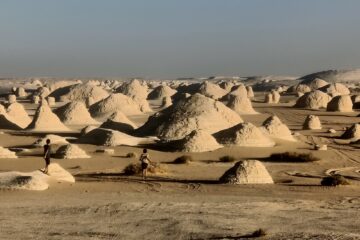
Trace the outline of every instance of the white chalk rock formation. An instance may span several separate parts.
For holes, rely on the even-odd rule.
[[[331,96],[321,91],[317,90],[309,93],[307,93],[305,94],[298,99],[294,107],[301,108],[316,109],[325,108],[328,106],[327,105],[331,99]]]
[[[127,133],[132,131],[137,128],[136,124],[131,121],[127,116],[120,111],[118,111],[114,113],[100,126],[100,128],[104,128],[111,129]]]
[[[250,123],[241,123],[237,125],[228,129],[226,129],[214,134],[214,135],[218,142],[224,145],[232,146],[232,145],[244,147],[271,147],[275,146],[275,142],[270,138],[263,133],[259,128]]]
[[[203,152],[212,151],[218,149],[222,147],[216,140],[212,135],[205,131],[199,130],[195,130],[190,133],[190,134],[186,136],[182,139],[173,141],[174,142],[170,143],[171,147],[176,149],[177,151],[184,152]]]
[[[40,171],[28,172],[28,173],[12,171],[13,172],[4,172],[0,173],[0,188],[10,189],[29,190],[35,190],[39,191],[48,189],[50,184],[54,182],[65,182],[74,183],[75,179],[72,175],[56,163],[50,163],[48,171],[48,176]]]
[[[172,105],[172,101],[171,97],[164,97],[162,100],[161,108],[166,108]]]
[[[26,129],[31,131],[48,132],[53,132],[71,131],[70,129],[63,124],[57,116],[58,115],[54,114],[46,102],[47,101],[42,101],[42,102],[36,111],[35,115],[32,121]]]
[[[139,103],[133,100],[132,98],[127,96],[120,93],[115,93],[117,94],[112,94],[108,97],[92,105],[89,110],[91,116],[96,117],[103,118],[107,118],[115,112],[120,111],[124,113],[126,115],[136,115],[143,114],[140,107]]]
[[[219,180],[221,183],[230,184],[274,184],[273,180],[271,176],[265,167],[260,161],[256,160],[247,160],[243,161],[239,161],[222,175]]]
[[[8,101],[11,105],[11,103],[15,103],[17,100],[15,95],[11,94],[9,95],[8,96]]]
[[[328,103],[327,107],[327,111],[346,112],[353,112],[353,104],[350,96],[348,95],[340,95],[332,98],[330,102]]]
[[[7,113],[11,118],[14,123],[22,128],[26,128],[31,122],[31,118],[28,115],[28,114],[22,104],[15,102],[7,106],[6,111]]]
[[[289,141],[296,141],[288,127],[283,123],[281,121],[277,116],[271,116],[265,120],[260,130],[270,137],[284,140]]]
[[[194,130],[201,129],[211,134],[218,131],[231,127],[243,121],[238,114],[220,102],[197,93],[187,98],[179,100],[177,103],[151,116],[147,122],[141,127],[137,131],[139,135],[158,136],[163,139],[179,139],[183,138]]]
[[[247,93],[247,97],[249,98],[253,98],[255,96],[253,90],[251,86],[246,86]]]
[[[354,141],[360,140],[360,125],[359,123],[355,123],[357,124],[354,124],[345,131],[341,136],[342,139],[348,139]]]
[[[314,115],[308,115],[305,120],[303,125],[303,129],[306,130],[317,130],[322,129],[321,121],[320,121],[319,117],[318,117]]]
[[[148,91],[147,86],[142,84],[139,80],[135,79],[131,80],[133,81],[123,83],[120,87],[116,89],[117,94],[118,93],[121,93],[132,98],[145,99],[147,99],[148,93]]]
[[[350,90],[344,85],[340,83],[333,83],[328,85],[327,85],[320,88],[318,89],[320,90],[334,97],[334,96],[343,95],[348,95],[350,94]]]
[[[228,92],[216,84],[212,83],[208,81],[204,81],[200,86],[197,92],[207,97],[212,98],[216,100],[222,97]]]
[[[118,131],[107,129],[99,128],[97,128],[93,130],[82,136],[79,140],[79,142],[104,146],[118,146],[122,145],[131,146],[137,146],[143,144],[153,144],[157,138],[144,138],[134,137],[124,133]]]
[[[151,100],[162,99],[166,97],[170,97],[174,95],[177,91],[173,89],[168,86],[164,85],[162,85],[157,87],[152,91],[150,92],[147,98]]]
[[[62,122],[66,124],[77,125],[84,125],[99,124],[99,122],[98,122],[92,118],[84,103],[79,101],[72,101],[74,102],[70,102],[63,106],[54,110],[54,112],[59,118]]]
[[[227,105],[228,107],[236,112],[241,115],[242,114],[246,115],[249,114],[258,114],[258,112],[257,112],[253,109],[252,104],[250,100],[247,96],[231,95],[229,101]]]
[[[62,145],[56,152],[56,156],[59,158],[64,159],[71,159],[86,158],[90,158],[90,156],[86,154],[86,152],[77,145],[73,144]]]

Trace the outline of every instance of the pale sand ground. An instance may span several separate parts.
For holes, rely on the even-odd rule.
[[[357,113],[344,114],[302,110],[290,108],[291,103],[284,103],[277,105],[254,103],[255,110],[265,114],[242,117],[258,126],[273,112],[293,130],[299,130],[307,114],[315,114],[320,116],[324,129],[316,131],[300,131],[302,141],[298,143],[289,143],[281,142],[273,148],[223,148],[210,153],[191,154],[196,161],[188,165],[165,164],[184,154],[162,152],[151,150],[150,155],[155,162],[163,162],[168,174],[161,176],[152,176],[148,182],[141,181],[139,177],[127,177],[120,174],[121,170],[128,164],[137,160],[123,157],[130,152],[140,153],[141,149],[132,147],[115,147],[115,154],[111,156],[95,152],[100,146],[79,145],[93,157],[88,159],[54,160],[76,176],[77,181],[74,185],[54,183],[49,190],[40,192],[0,190],[0,239],[237,239],[259,228],[265,229],[269,234],[263,239],[360,239],[360,185],[358,180],[350,180],[352,185],[333,188],[319,186],[320,178],[328,169],[339,169],[342,174],[359,178],[360,158],[359,145],[338,145],[333,142],[332,136],[340,135],[342,130],[335,134],[326,133],[327,128],[334,128],[338,130],[358,121]],[[230,186],[217,184],[216,181],[224,171],[231,167],[233,163],[218,163],[218,157],[225,155],[232,155],[244,159],[257,159],[261,160],[273,152],[289,151],[312,152],[323,160],[312,163],[282,163],[264,162],[277,184],[269,185]],[[0,160],[0,171],[30,171],[43,167],[43,161],[40,155],[42,150],[38,148],[28,153],[21,153],[18,159]],[[6,147],[25,146],[31,144],[38,137],[7,134],[1,134],[0,145]],[[310,144],[315,143],[327,143],[330,151],[312,151]],[[294,177],[291,173],[307,174],[314,177]],[[143,117],[132,117],[138,123],[146,121]],[[27,109],[34,109],[32,105],[26,104]],[[293,99],[282,98],[285,102]]]

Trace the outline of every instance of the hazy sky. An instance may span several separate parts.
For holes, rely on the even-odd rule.
[[[1,0],[0,7],[0,76],[115,76],[170,77],[223,75],[290,74],[299,75],[332,68],[349,68],[360,67],[360,1],[355,0],[192,0],[23,0]]]

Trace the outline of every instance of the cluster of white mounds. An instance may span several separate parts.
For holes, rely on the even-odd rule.
[[[79,140],[80,142],[85,143],[106,146],[120,146],[118,145],[136,146],[142,144],[151,144],[155,142],[156,138],[144,138],[134,137],[124,133],[109,129],[97,128],[93,130],[82,136]]]
[[[140,135],[145,135],[158,136],[163,139],[180,139],[191,133],[194,130],[202,129],[210,133],[210,134],[233,126],[243,121],[238,114],[224,105],[225,104],[197,93],[189,97],[181,100],[169,107],[151,116],[147,122],[137,130]]]
[[[316,90],[327,85],[329,85],[329,83],[324,80],[319,78],[314,78],[316,79],[310,79],[301,81],[300,85],[305,85],[309,86],[309,87],[311,90],[312,91]]]
[[[91,115],[91,116],[101,118],[106,118],[113,114],[115,112],[120,111],[124,113],[126,115],[136,115],[144,113],[141,110],[139,103],[135,101],[130,97],[120,93],[114,93],[116,94],[112,94],[108,97],[92,105],[89,110]]]
[[[312,115],[308,115],[305,120],[303,125],[303,129],[306,130],[317,130],[322,129],[322,125],[320,120],[318,116]]]
[[[62,100],[66,99],[70,101],[81,101],[90,105],[104,99],[109,96],[109,93],[101,87],[89,84],[78,84],[71,87],[70,86],[69,92],[66,94],[57,96],[56,92],[52,93],[51,96],[55,96],[58,100],[60,96],[62,96]]]
[[[57,115],[53,113],[51,109],[46,102],[47,101],[42,101],[42,102],[39,106],[32,121],[28,127],[26,129],[31,131],[46,132],[50,132],[54,131],[57,132],[66,131],[70,131],[70,129],[63,124],[60,120]]]
[[[349,95],[350,94],[350,90],[344,85],[340,83],[331,83],[333,84],[329,84],[320,88],[319,89],[319,90],[324,92],[330,95],[331,96],[345,95]]]
[[[316,90],[315,91],[307,93],[300,97],[297,101],[294,107],[301,108],[318,109],[322,108],[326,108],[332,97],[322,91]]]
[[[303,77],[301,77],[301,79],[310,80],[317,78],[323,79],[329,82],[358,82],[360,78],[360,69],[354,69],[350,70],[329,70],[315,73],[307,75]]]
[[[10,117],[13,122],[14,123],[22,128],[25,128],[30,124],[31,120],[22,104],[15,102],[16,103],[11,103],[11,104],[7,106],[6,111],[7,115],[10,116]]]
[[[142,99],[147,99],[148,94],[148,90],[147,86],[142,84],[139,80],[135,79],[131,80],[133,81],[123,83],[120,87],[116,89],[116,92],[121,93],[125,95],[133,98]]]
[[[228,129],[223,130],[214,134],[214,135],[218,142],[224,145],[232,146],[232,145],[244,147],[273,147],[275,144],[275,142],[261,131],[261,130],[254,125],[250,123],[241,123]]]
[[[59,118],[63,123],[67,124],[76,125],[99,124],[99,122],[98,122],[92,118],[88,110],[83,102],[75,101],[71,102],[70,102],[65,105],[61,107],[56,109],[54,112]]]
[[[58,158],[65,159],[69,159],[86,158],[90,158],[90,156],[86,154],[86,152],[77,145],[73,144],[68,144],[60,147],[56,152],[56,157]]]
[[[200,86],[197,92],[207,97],[208,97],[212,98],[216,100],[219,99],[228,93],[228,92],[216,84],[212,83],[208,81],[204,81]]]
[[[212,135],[205,131],[201,130],[194,130],[189,134],[182,139],[170,142],[170,146],[178,151],[183,152],[203,152],[212,151],[218,149],[222,147],[216,140]]]
[[[353,141],[355,141],[360,140],[360,125],[359,123],[355,123],[357,124],[354,124],[350,127],[342,134],[341,138],[345,139],[349,139]]]
[[[46,144],[46,140],[49,139],[51,144],[56,145],[65,145],[69,143],[66,138],[57,135],[51,134],[49,134],[45,136],[45,137],[37,139],[33,144],[34,146],[41,147],[45,145]]]
[[[131,132],[135,129],[137,128],[136,124],[131,121],[125,114],[120,111],[118,111],[114,113],[100,126],[100,128],[104,128],[111,129],[127,133]]]
[[[271,92],[266,94],[265,97],[265,98],[264,102],[267,103],[279,103],[280,101],[280,97],[281,99],[280,93],[278,91],[272,90]]]
[[[255,96],[253,90],[251,86],[246,86],[247,93],[247,97],[249,98],[253,98]]]
[[[232,184],[274,184],[273,180],[271,176],[265,167],[260,161],[256,160],[247,160],[243,161],[239,161],[222,175],[219,180],[221,183]]]
[[[257,112],[253,109],[252,104],[250,100],[247,96],[234,95],[230,95],[229,98],[229,100],[227,106],[239,114],[245,114],[243,115],[250,114],[258,114],[258,112]]]
[[[332,98],[330,102],[328,103],[327,107],[327,111],[348,112],[352,112],[353,110],[353,104],[350,96],[348,95],[340,95]]]
[[[167,96],[169,97],[164,97],[162,100],[161,108],[166,108],[172,105],[172,101],[171,97]]]
[[[1,159],[5,158],[9,159],[10,158],[17,158],[17,156],[15,152],[13,152],[6,148],[3,148],[1,145],[0,148],[0,157]]]
[[[275,138],[290,141],[296,141],[288,127],[283,123],[281,121],[277,116],[271,116],[265,120],[261,128],[259,129],[261,130],[267,135],[273,138]]]
[[[56,163],[49,164],[48,172],[48,176],[40,171],[28,172],[28,173],[12,171],[13,172],[6,172],[0,173],[0,188],[11,189],[37,190],[39,191],[48,189],[50,184],[53,182],[65,182],[74,183],[75,179],[72,175]]]
[[[173,89],[166,85],[162,85],[157,87],[152,91],[150,92],[147,98],[151,100],[162,99],[165,97],[170,97],[174,95],[177,91]]]

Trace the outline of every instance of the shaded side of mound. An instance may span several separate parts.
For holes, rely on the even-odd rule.
[[[155,143],[156,138],[144,138],[134,137],[124,133],[118,131],[107,129],[100,128],[96,128],[82,136],[79,140],[80,143],[85,143],[98,145],[105,146],[117,146],[121,145],[132,146],[136,146],[144,144],[151,144]]]
[[[99,122],[98,122],[92,118],[86,107],[84,103],[78,101],[74,101],[74,102],[67,103],[67,104],[61,107],[56,109],[54,112],[59,118],[63,123],[76,125],[99,124]]]
[[[345,131],[341,136],[342,139],[349,139],[354,141],[359,140],[360,140],[360,125],[359,123],[355,123],[357,124],[354,124]]]
[[[212,135],[205,131],[201,130],[194,130],[188,135],[183,138],[183,139],[171,141],[170,142],[166,144],[166,146],[176,151],[185,152],[203,152],[212,151],[218,149],[222,147],[216,140]]]
[[[239,161],[222,175],[219,180],[221,183],[230,184],[274,184],[273,180],[271,176],[265,167],[260,161],[256,160],[247,160],[243,161]]]
[[[120,93],[115,93],[117,94],[112,94],[108,97],[92,105],[89,110],[90,113],[92,117],[106,118],[108,117],[115,112],[120,111],[124,113],[126,115],[138,115],[143,113],[138,103],[131,98]]]
[[[0,129],[18,130],[20,130],[24,129],[17,124],[16,125],[16,120],[12,118],[12,117],[8,115],[4,107],[0,103]]]
[[[200,129],[206,131],[210,134],[233,126],[243,121],[238,114],[220,102],[204,96],[200,94],[194,94],[193,96],[180,100],[171,106],[151,116],[147,122],[135,132],[139,135],[158,136],[163,139],[179,139],[183,138],[194,130]]]
[[[70,131],[70,129],[65,126],[60,120],[57,116],[57,115],[52,112],[50,107],[43,101],[36,111],[33,121],[30,124],[26,129],[28,130],[35,131],[47,132],[56,131],[56,132],[63,131]]]
[[[214,138],[215,137],[219,143],[230,146],[232,145],[246,147],[273,147],[275,144],[275,142],[267,136],[262,133],[257,127],[250,123],[241,123],[237,125],[228,129],[223,130],[214,134]]]

